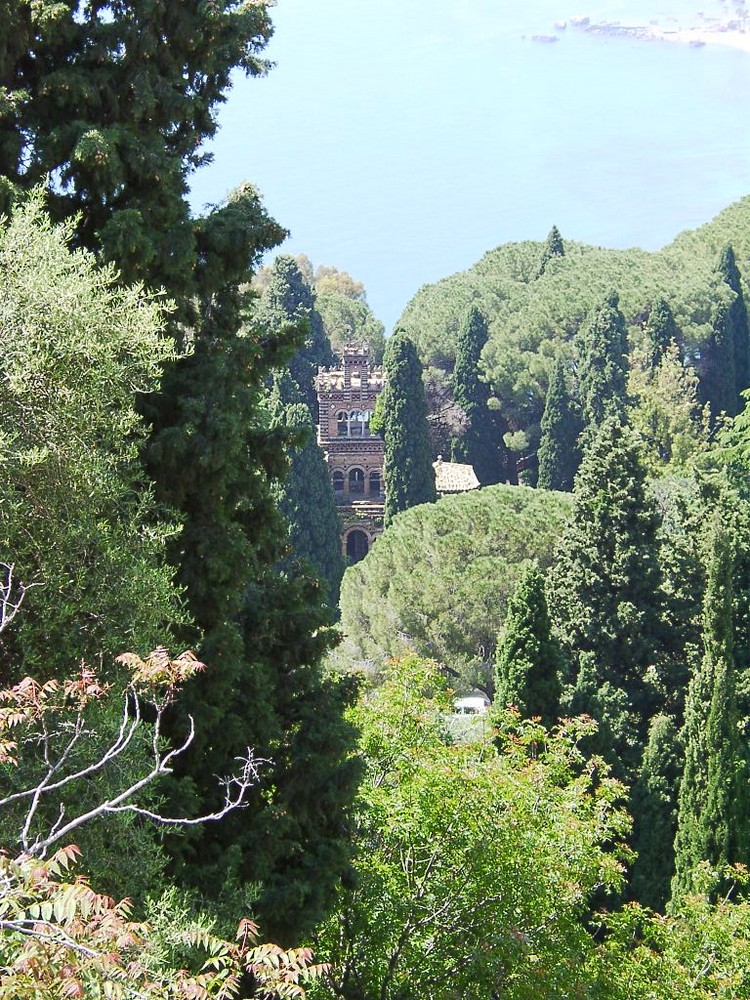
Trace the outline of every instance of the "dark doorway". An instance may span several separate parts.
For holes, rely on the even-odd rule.
[[[346,540],[346,556],[351,563],[356,563],[365,557],[369,549],[368,537],[364,531],[356,529],[348,534]]]

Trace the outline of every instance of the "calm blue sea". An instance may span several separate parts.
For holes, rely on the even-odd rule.
[[[470,265],[489,249],[508,240],[543,239],[554,222],[565,237],[608,246],[659,248],[684,229],[698,226],[750,190],[750,132],[747,107],[750,90],[750,54],[715,45],[696,48],[665,42],[596,37],[568,28],[554,44],[533,42],[531,35],[554,32],[554,22],[585,14],[593,20],[657,21],[664,26],[697,22],[697,9],[709,16],[730,16],[730,8],[714,0],[528,0],[524,4],[503,0],[280,0],[273,14],[277,32],[270,51],[278,66],[265,81],[239,81],[221,117],[223,129],[213,148],[216,162],[195,179],[193,203],[217,202],[235,184],[247,178],[258,185],[272,214],[293,232],[284,249],[347,270],[366,284],[370,304],[389,329],[417,287]]]

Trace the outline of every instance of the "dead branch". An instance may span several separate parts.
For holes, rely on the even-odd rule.
[[[15,563],[0,562],[0,569],[4,574],[4,578],[0,580],[0,634],[7,628],[19,612],[28,590],[34,587],[43,585],[39,582],[30,584],[18,583],[14,580]]]

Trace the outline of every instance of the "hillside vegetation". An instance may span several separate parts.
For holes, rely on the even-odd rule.
[[[750,281],[750,196],[722,211],[714,220],[696,230],[682,233],[668,246],[653,254],[639,249],[605,249],[564,239],[564,254],[544,259],[545,243],[530,242],[504,244],[486,253],[474,266],[431,285],[423,286],[408,304],[398,323],[416,342],[424,364],[450,373],[454,364],[457,339],[462,320],[471,306],[478,308],[487,319],[489,338],[483,353],[483,373],[513,431],[526,433],[531,451],[536,447],[546,391],[555,358],[575,363],[574,339],[593,309],[614,289],[619,293],[619,304],[627,324],[631,348],[641,342],[643,325],[654,302],[663,298],[673,311],[684,352],[701,375],[701,353],[711,333],[712,310],[718,302],[730,303],[731,294],[715,269],[719,253],[726,244],[732,244],[745,285]]]

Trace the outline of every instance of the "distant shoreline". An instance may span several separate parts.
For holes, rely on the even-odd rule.
[[[679,25],[667,28],[654,24],[626,24],[611,22],[591,23],[588,18],[575,18],[568,22],[571,28],[593,34],[626,37],[642,40],[663,41],[701,47],[705,45],[721,45],[750,53],[750,32],[736,26],[735,21],[686,27]],[[559,24],[555,26],[559,31],[564,25]]]

